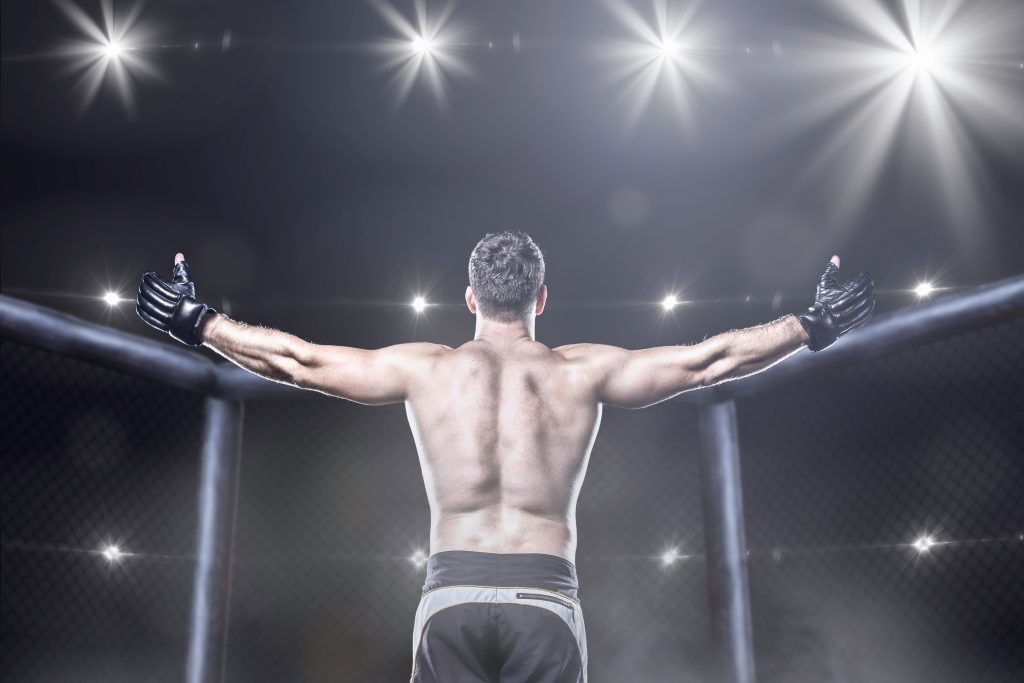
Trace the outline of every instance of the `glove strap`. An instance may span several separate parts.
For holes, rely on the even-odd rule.
[[[806,310],[808,311],[795,315],[809,336],[808,347],[811,351],[819,351],[833,344],[839,338],[839,330],[831,312],[826,305],[818,303],[811,307]]]
[[[207,315],[217,312],[207,305],[197,301],[193,297],[185,296],[180,301],[174,311],[168,326],[168,331],[171,337],[191,347],[197,347],[203,345],[199,334],[202,322]]]

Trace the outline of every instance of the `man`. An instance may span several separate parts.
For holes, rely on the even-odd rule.
[[[575,507],[604,405],[628,408],[647,407],[689,390],[708,386],[763,370],[806,345],[818,351],[869,319],[874,309],[873,282],[865,272],[843,286],[836,281],[840,260],[834,255],[819,281],[813,305],[805,311],[756,327],[727,332],[693,345],[630,350],[586,342],[551,349],[535,340],[535,318],[543,312],[548,296],[543,255],[533,240],[523,233],[486,234],[471,253],[465,301],[476,318],[475,338],[456,348],[430,343],[410,343],[374,350],[312,344],[287,333],[236,322],[199,302],[183,255],[177,253],[171,282],[151,272],[142,276],[137,311],[147,323],[194,347],[204,344],[241,367],[269,379],[374,406],[404,401],[417,448],[431,512],[430,553],[425,584],[414,624],[412,682],[519,681],[554,683],[586,681],[587,649],[575,568],[576,530]]]

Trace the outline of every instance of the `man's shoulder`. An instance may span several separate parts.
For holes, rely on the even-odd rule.
[[[379,350],[383,355],[392,361],[415,363],[425,361],[429,362],[440,358],[454,350],[450,346],[426,342],[411,342],[393,345]]]
[[[557,354],[568,361],[582,362],[593,361],[598,361],[602,359],[611,357],[622,352],[622,349],[609,345],[593,343],[576,343],[552,348],[552,352]]]

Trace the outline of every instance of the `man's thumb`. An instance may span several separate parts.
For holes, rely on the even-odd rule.
[[[176,284],[187,284],[192,281],[187,262],[184,259],[184,255],[181,253],[177,253],[175,257],[175,264],[172,271],[172,281]]]
[[[833,255],[831,259],[831,263],[833,263],[838,269],[840,266],[840,257],[837,255]]]

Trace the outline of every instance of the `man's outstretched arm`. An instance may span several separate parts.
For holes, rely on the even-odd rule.
[[[691,346],[667,346],[632,351],[610,346],[587,344],[565,347],[566,355],[580,358],[601,402],[625,408],[641,408],[655,404],[687,391],[743,377],[765,369],[789,356],[806,344],[813,350],[825,348],[851,329],[867,322],[874,310],[873,283],[868,274],[863,273],[841,287],[836,280],[839,268],[839,257],[834,257],[819,280],[814,305],[798,315],[788,315],[771,323],[723,333]]]
[[[203,344],[244,369],[268,379],[369,405],[380,405],[402,402],[407,398],[410,382],[419,368],[443,347],[426,343],[403,344],[372,350],[341,346],[313,344],[290,334],[273,329],[243,324],[218,313],[204,321],[201,334]]]
[[[403,344],[376,350],[313,344],[293,335],[276,330],[237,322],[195,300],[195,288],[183,256],[179,253],[175,259],[174,274],[169,282],[155,273],[146,273],[140,286],[137,311],[146,322],[191,346],[205,345],[242,368],[269,379],[367,404],[377,405],[404,401],[416,370],[444,347],[432,344]]]

